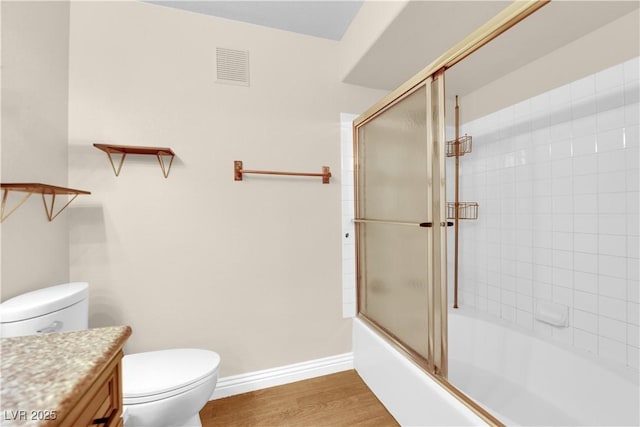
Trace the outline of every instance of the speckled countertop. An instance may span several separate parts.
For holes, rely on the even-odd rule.
[[[47,425],[51,422],[42,419],[53,416],[60,420],[64,415],[86,391],[112,357],[122,346],[131,333],[131,328],[125,326],[90,329],[76,332],[59,333],[0,339],[0,364],[0,426],[32,426]]]

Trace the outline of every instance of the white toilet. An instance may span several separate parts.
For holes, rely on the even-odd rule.
[[[199,412],[210,398],[217,382],[220,357],[216,352],[198,349],[171,349],[126,355],[123,359],[123,401],[126,414],[124,427],[202,427]],[[2,338],[54,332],[61,332],[88,329],[88,283],[78,282],[49,287],[17,296],[0,304],[0,334]]]

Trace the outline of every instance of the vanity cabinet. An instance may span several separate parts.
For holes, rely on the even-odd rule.
[[[86,427],[90,426],[123,427],[122,362],[124,345],[132,331],[128,325],[71,332],[55,333],[0,339],[0,367],[2,371],[2,380],[0,390],[0,400],[2,404],[2,419],[0,423],[3,427]]]
[[[92,426],[117,427],[122,427],[122,382],[121,377],[122,367],[121,363],[123,355],[120,350],[107,365],[103,371],[89,387],[87,391],[69,411],[67,416],[59,422],[61,427]]]

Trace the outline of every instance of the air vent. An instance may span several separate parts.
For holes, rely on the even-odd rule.
[[[236,85],[249,86],[249,53],[250,52],[217,47],[216,51],[217,83],[229,84]]]

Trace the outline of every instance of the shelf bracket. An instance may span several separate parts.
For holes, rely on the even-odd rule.
[[[6,219],[15,211],[26,202],[26,201],[33,193],[33,191],[26,192],[22,199],[11,209],[5,214],[5,210],[8,197],[9,189],[4,188],[3,193],[2,200],[0,208],[0,223]]]
[[[112,157],[112,152],[110,151],[105,152],[107,153],[110,163],[114,172],[116,176],[119,176],[124,160],[126,156],[126,153],[122,153],[120,160],[117,167],[116,167]]]
[[[157,156],[159,162],[164,176],[167,179],[175,156],[171,154],[164,154],[158,153]],[[170,159],[168,165],[165,170],[165,162],[163,158],[163,155],[169,157]]]
[[[51,197],[51,203],[49,207],[46,199],[45,192],[43,192],[42,197],[45,209],[46,214],[49,221],[50,222],[58,216],[78,195],[78,193],[74,194],[71,198],[63,207],[59,209],[57,213],[53,214],[56,196],[56,193],[50,193]]]

